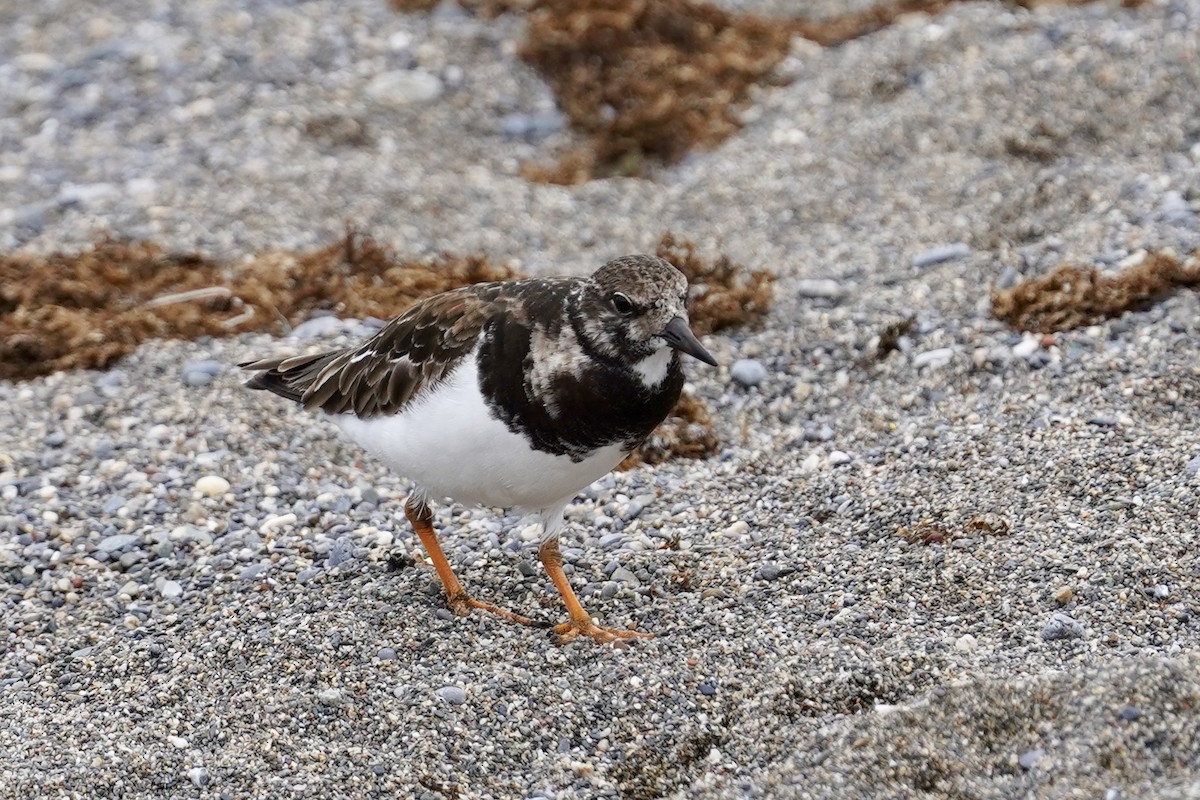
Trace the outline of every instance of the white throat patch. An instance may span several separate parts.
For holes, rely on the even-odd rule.
[[[634,371],[638,374],[646,388],[651,389],[657,387],[666,377],[673,354],[671,348],[664,344],[652,354],[634,364]]]

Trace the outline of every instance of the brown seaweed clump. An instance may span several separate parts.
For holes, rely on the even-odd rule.
[[[154,244],[102,238],[90,249],[76,253],[0,255],[0,379],[23,380],[67,368],[103,369],[151,338],[191,339],[253,331],[280,331],[309,317],[315,311],[326,310],[350,317],[389,317],[423,297],[473,282],[516,278],[514,270],[479,257],[442,256],[428,261],[405,261],[370,238],[349,230],[341,241],[312,252],[271,251],[233,264],[194,254],[173,254]]]
[[[521,57],[539,71],[555,91],[560,106],[577,130],[589,137],[585,148],[570,152],[553,168],[526,168],[527,178],[566,185],[609,175],[642,175],[647,159],[671,164],[695,147],[712,146],[739,128],[734,110],[748,101],[749,87],[762,80],[788,52],[791,36],[788,25],[750,15],[734,15],[710,5],[684,0],[539,0],[530,14],[526,39],[519,50]]]
[[[689,302],[689,315],[694,331],[702,335],[734,327],[760,323],[769,310],[773,297],[774,276],[766,270],[750,270],[721,254],[711,259],[701,257],[693,243],[685,239],[678,239],[668,232],[664,234],[656,250],[656,255],[671,263],[684,273],[692,287]]]
[[[1145,309],[1161,301],[1179,289],[1200,287],[1200,254],[1194,256],[1186,263],[1168,253],[1149,253],[1141,262],[1115,275],[1106,275],[1095,269],[1063,264],[1049,274],[1007,289],[997,289],[992,291],[992,315],[1019,330],[1050,333],[1098,323],[1131,311]]]

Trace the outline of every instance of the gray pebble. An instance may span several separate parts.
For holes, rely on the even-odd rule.
[[[1196,456],[1188,461],[1185,466],[1185,473],[1189,478],[1193,478],[1200,474],[1200,456]]]
[[[341,536],[335,542],[328,555],[328,566],[333,567],[345,562],[353,559],[354,545],[353,540],[347,536]]]
[[[381,647],[377,653],[377,658],[382,661],[391,661],[396,659],[397,655],[396,650],[390,647]]]
[[[250,565],[243,569],[239,575],[239,579],[248,581],[256,579],[265,571],[265,565],[260,563]]]
[[[210,777],[206,768],[202,766],[197,766],[187,770],[187,776],[190,782],[196,787],[201,788],[207,786],[210,781]]]
[[[132,534],[117,534],[108,536],[101,540],[98,545],[98,550],[108,553],[113,553],[131,545],[140,540],[140,537]]]
[[[633,588],[639,587],[642,584],[635,574],[627,568],[622,567],[612,572],[611,580],[619,583],[623,583]]]
[[[42,440],[44,445],[51,448],[61,448],[66,441],[66,434],[60,431],[56,431],[49,434]]]
[[[841,283],[833,279],[803,279],[796,282],[796,292],[799,297],[817,299],[838,299],[845,295],[846,291]]]
[[[326,706],[334,707],[343,705],[346,699],[342,690],[335,688],[328,688],[318,692],[316,698],[319,703]]]
[[[445,89],[442,80],[433,74],[420,70],[396,70],[376,75],[366,86],[364,91],[367,97],[379,104],[396,107],[429,102],[440,96]]]
[[[176,599],[182,595],[183,589],[179,582],[172,580],[168,580],[160,587],[159,591],[162,597],[169,600]]]
[[[1036,765],[1045,755],[1045,750],[1041,748],[1035,748],[1021,754],[1018,758],[1018,763],[1021,768],[1027,771],[1033,769]]]
[[[454,705],[461,705],[465,703],[467,699],[466,693],[462,688],[455,686],[445,686],[435,691],[435,693],[438,697]]]
[[[334,316],[326,315],[311,318],[295,326],[290,332],[291,337],[301,339],[311,339],[327,337],[342,332],[345,326],[345,322]]]
[[[1063,612],[1055,612],[1050,619],[1044,626],[1041,632],[1042,639],[1046,641],[1055,641],[1082,637],[1084,633],[1084,627],[1076,620]]]
[[[912,266],[917,269],[921,269],[950,261],[967,257],[972,253],[969,245],[960,242],[930,249],[915,256],[912,261]]]
[[[955,353],[954,348],[948,347],[925,351],[915,355],[912,360],[913,367],[919,369],[923,367],[938,368],[945,366],[953,360]]]
[[[556,110],[548,110],[528,113],[518,112],[508,113],[500,120],[500,131],[506,137],[512,139],[520,139],[528,141],[539,141],[563,129],[565,125],[565,120],[562,114]]]
[[[734,381],[747,388],[759,385],[768,377],[767,369],[758,359],[739,359],[730,366],[730,376]]]
[[[126,498],[120,495],[114,494],[109,497],[102,506],[101,509],[104,513],[111,514],[115,513],[127,503]]]

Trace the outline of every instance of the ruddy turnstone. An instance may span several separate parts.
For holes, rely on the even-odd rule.
[[[538,555],[567,608],[568,621],[554,628],[564,643],[582,635],[602,642],[649,635],[597,626],[581,605],[564,574],[558,541],[566,505],[582,489],[615,467],[651,433],[677,402],[684,380],[680,351],[714,366],[717,362],[690,330],[686,308],[687,282],[683,274],[661,258],[638,255],[611,260],[588,278],[552,278],[476,284],[439,294],[414,305],[360,346],[317,354],[252,360],[239,366],[259,372],[246,383],[325,413],[347,436],[417,486],[405,503],[405,514],[432,560],[453,610],[462,615],[475,607],[527,625],[535,621],[468,596],[452,570],[433,531],[431,501],[446,498],[460,502],[537,511],[543,529]]]

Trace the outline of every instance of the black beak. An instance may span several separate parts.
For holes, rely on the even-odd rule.
[[[712,366],[717,366],[717,361],[704,347],[690,329],[687,323],[682,317],[675,316],[659,335],[672,348],[688,354]]]

